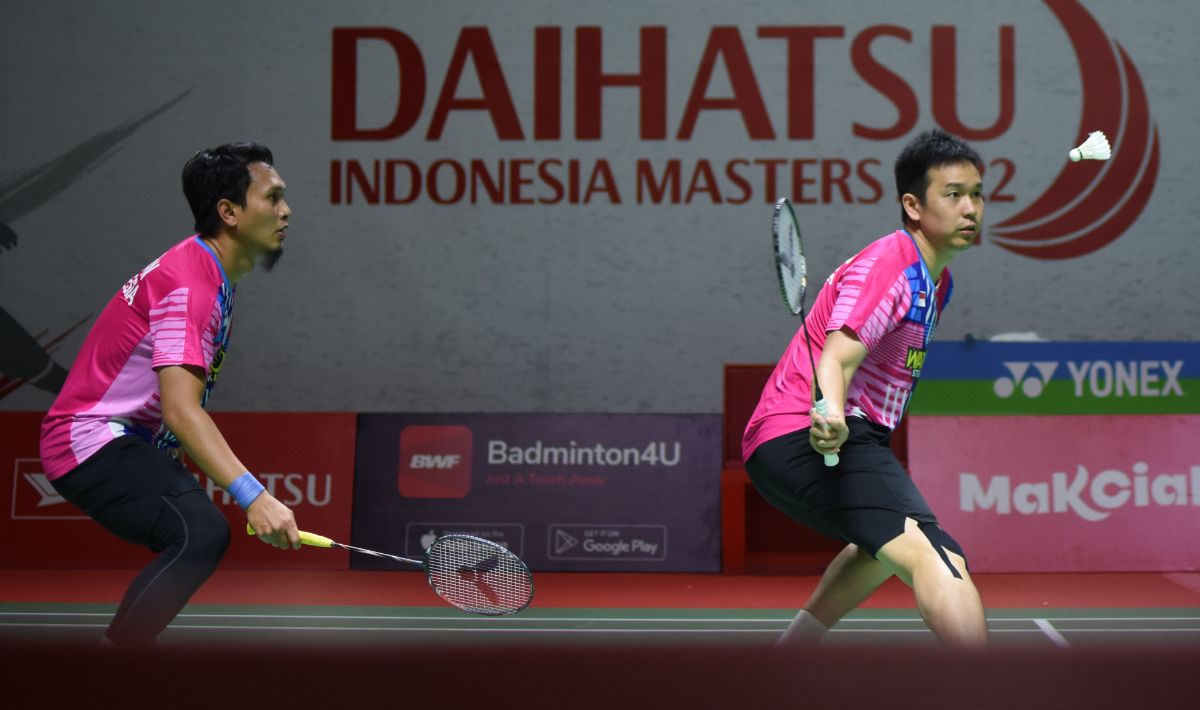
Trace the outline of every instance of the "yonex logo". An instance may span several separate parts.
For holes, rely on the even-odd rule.
[[[1000,377],[994,382],[993,389],[996,395],[1001,398],[1011,397],[1019,388],[1026,397],[1035,398],[1041,395],[1059,365],[1057,362],[1004,362],[1003,364],[1009,373],[1009,377]],[[1030,373],[1031,364],[1036,372]]]
[[[1142,361],[1067,361],[1066,368],[1073,385],[1073,395],[1077,398],[1088,396],[1097,398],[1120,397],[1183,397],[1184,393],[1179,377],[1185,362],[1181,360],[1173,361],[1146,360]],[[1028,399],[1041,396],[1059,366],[1060,362],[1003,362],[1010,375],[998,378],[993,385],[994,393],[1001,398],[1009,398],[1019,389]]]
[[[1088,396],[1100,398],[1115,397],[1183,397],[1184,393],[1179,377],[1184,364],[1183,360],[1171,361],[1146,360],[1142,361],[1068,361],[1065,366],[1073,384],[1073,393],[1076,398]],[[1059,367],[1060,362],[1003,362],[1010,375],[996,379],[992,388],[999,398],[1010,398],[1019,389],[1026,397],[1035,398],[1041,395]]]

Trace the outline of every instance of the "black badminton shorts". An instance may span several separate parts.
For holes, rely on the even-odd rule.
[[[778,437],[761,444],[746,463],[749,477],[764,499],[793,519],[826,536],[857,545],[875,557],[882,546],[904,532],[905,518],[912,518],[919,523],[936,523],[936,517],[890,448],[891,430],[858,417],[848,417],[849,437],[841,448],[839,465],[826,468],[822,455],[810,445],[808,428]]]

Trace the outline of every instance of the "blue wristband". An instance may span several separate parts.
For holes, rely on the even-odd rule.
[[[265,490],[264,486],[259,482],[253,474],[249,472],[245,472],[234,481],[230,486],[228,490],[229,494],[233,496],[239,505],[244,509],[248,508]]]

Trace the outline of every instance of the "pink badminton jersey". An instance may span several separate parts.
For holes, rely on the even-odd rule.
[[[52,408],[43,421],[40,446],[44,471],[51,480],[64,476],[112,440],[128,434],[139,435],[165,449],[179,445],[163,424],[156,368],[174,365],[192,365],[204,369],[207,379],[201,403],[205,404],[217,377],[227,347],[235,292],[214,252],[196,235],[179,243],[134,275],[105,307],[87,337]]]
[[[852,330],[869,352],[854,375],[847,394],[845,415],[863,418],[893,429],[902,417],[920,373],[939,314],[948,305],[953,285],[948,268],[936,284],[928,271],[911,236],[903,229],[876,240],[841,266],[829,277],[817,296],[806,321],[815,360],[819,360],[827,335],[844,327]],[[774,438],[809,427],[811,368],[802,330],[798,330],[766,384],[758,404],[747,425],[742,442],[743,460],[749,459],[759,445]]]

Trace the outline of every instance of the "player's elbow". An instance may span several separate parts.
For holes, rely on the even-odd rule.
[[[187,432],[195,421],[197,416],[202,410],[198,401],[192,398],[170,390],[163,390],[161,398],[161,409],[163,422],[167,429],[179,436]]]
[[[159,369],[157,373],[159,382],[160,402],[163,424],[177,436],[186,431],[202,412],[200,401],[204,385],[202,373],[192,368],[180,366],[170,366]]]
[[[165,398],[162,403],[162,420],[167,429],[176,434],[177,436],[188,428],[188,424],[192,419],[193,413],[187,405],[181,402],[170,403]]]

